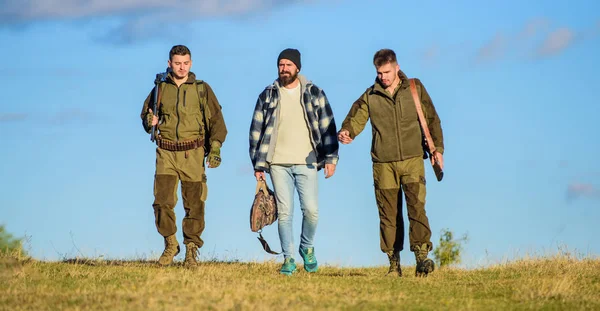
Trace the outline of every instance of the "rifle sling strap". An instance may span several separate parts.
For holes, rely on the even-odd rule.
[[[162,86],[161,88],[162,83],[158,84],[156,84],[157,92],[157,96],[156,109],[153,113],[158,116],[160,109],[162,98]]]
[[[418,117],[423,133],[424,133],[430,156],[437,150],[435,146],[428,127],[426,120],[424,116],[420,99],[417,93],[416,85],[414,79],[409,79],[410,83],[410,88],[413,99],[415,104]]]

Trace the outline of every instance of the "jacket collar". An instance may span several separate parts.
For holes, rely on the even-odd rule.
[[[184,84],[188,84],[193,83],[196,81],[196,77],[194,73],[190,71],[188,75],[188,79],[184,82]],[[170,73],[167,75],[166,82],[173,84],[175,84],[172,74],[173,73]]]
[[[408,87],[409,87],[410,83],[408,78],[405,73],[401,70],[398,71],[398,76],[401,80],[399,86],[400,89],[404,89]],[[387,94],[384,87],[381,84],[378,79],[377,77],[373,86],[373,92],[377,92],[388,95]]]

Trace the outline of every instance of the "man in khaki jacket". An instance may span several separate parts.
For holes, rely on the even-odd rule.
[[[164,237],[165,248],[159,260],[160,265],[169,265],[181,249],[175,235],[177,230],[174,208],[177,202],[177,188],[180,181],[185,213],[182,222],[184,243],[186,247],[185,265],[197,265],[197,250],[204,245],[200,237],[205,227],[204,213],[207,190],[204,159],[206,154],[208,168],[216,168],[221,164],[220,149],[227,135],[227,131],[220,106],[214,93],[207,83],[196,79],[195,74],[190,71],[192,64],[190,49],[182,45],[176,45],[170,50],[168,64],[170,70],[164,82],[159,83],[159,102],[158,116],[154,116],[151,105],[154,101],[152,90],[147,97],[142,108],[141,117],[144,128],[149,133],[156,125],[158,132],[156,139],[156,171],[154,181],[154,204],[155,223],[159,233]]]
[[[423,144],[423,133],[420,126],[414,101],[411,94],[409,78],[400,70],[394,51],[387,49],[382,49],[375,54],[373,62],[377,72],[377,78],[375,84],[369,87],[353,104],[338,133],[338,140],[344,144],[349,144],[364,128],[370,118],[372,127],[372,147],[371,151],[376,201],[379,209],[380,225],[380,246],[382,251],[388,255],[390,266],[387,276],[402,276],[399,252],[403,250],[404,234],[404,224],[402,210],[402,191],[405,196],[410,226],[409,231],[410,249],[414,252],[416,260],[416,276],[425,276],[434,270],[434,262],[426,256],[432,247],[429,223],[425,210],[426,185],[423,160],[426,156]],[[423,112],[436,148],[431,161],[437,160],[443,168],[443,136],[440,120],[431,99],[422,83],[415,79],[418,94],[422,103]]]

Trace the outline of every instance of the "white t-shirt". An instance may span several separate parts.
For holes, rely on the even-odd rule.
[[[301,88],[299,83],[295,88],[290,89],[283,87],[280,88],[280,100],[277,138],[274,153],[271,164],[309,164],[316,165],[316,156],[311,144],[310,137],[310,133],[305,116],[304,108],[301,102]]]

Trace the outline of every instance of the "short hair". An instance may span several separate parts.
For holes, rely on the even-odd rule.
[[[176,45],[172,47],[169,53],[169,60],[172,60],[173,56],[176,55],[182,55],[180,56],[189,55],[190,55],[191,58],[191,51],[186,46],[182,45]]]
[[[390,49],[381,49],[375,53],[373,60],[373,64],[377,67],[383,66],[384,65],[388,63],[397,63],[397,60],[396,55],[394,51]]]

